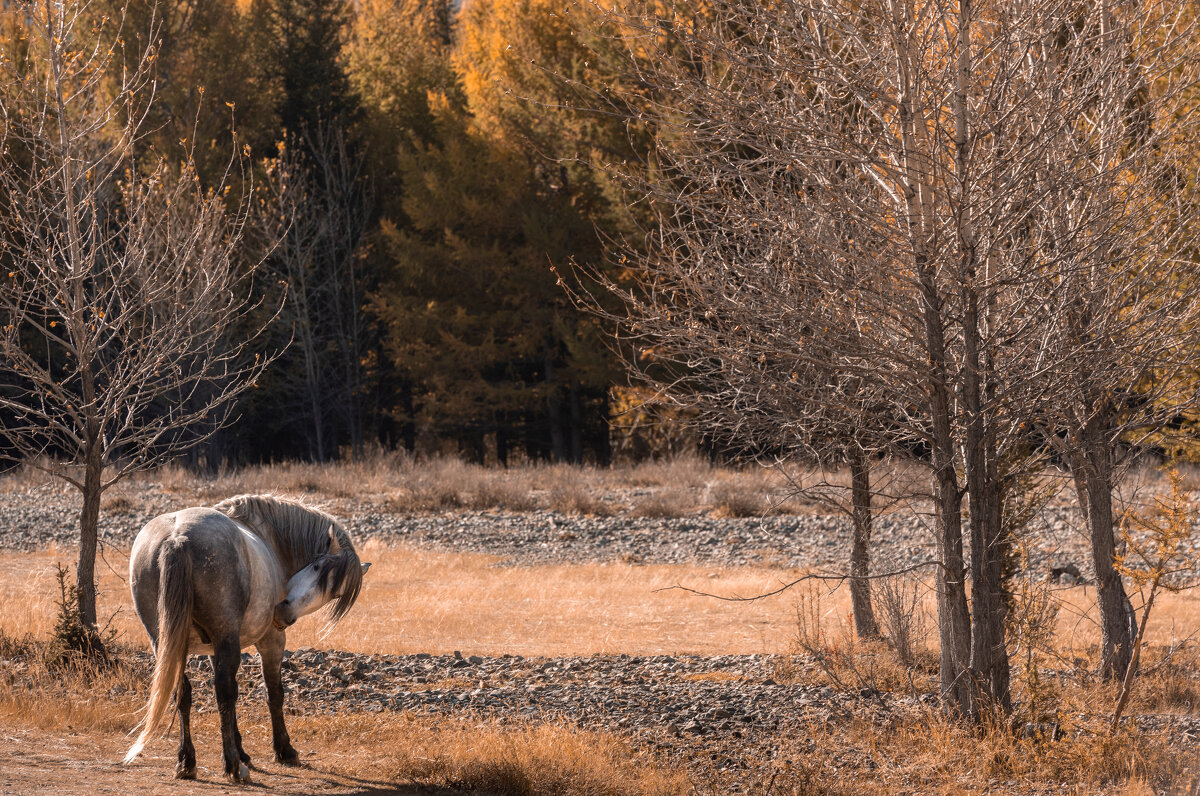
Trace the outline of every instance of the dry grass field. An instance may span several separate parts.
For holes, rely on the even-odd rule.
[[[368,542],[360,550],[363,560],[373,562],[360,601],[343,622],[326,635],[319,614],[305,619],[289,630],[288,647],[320,646],[361,653],[447,653],[457,648],[467,654],[545,656],[604,654],[779,654],[787,651],[795,631],[797,598],[816,599],[824,630],[835,635],[849,624],[849,590],[838,585],[801,588],[756,602],[725,602],[669,588],[678,585],[720,595],[750,596],[767,592],[804,574],[795,570],[611,563],[563,564],[532,567],[503,565],[492,556],[430,551]],[[75,550],[51,548],[30,553],[0,551],[0,633],[46,637],[54,626],[57,594],[55,568],[75,561]],[[1093,586],[1076,586],[1051,592],[1062,604],[1056,619],[1055,646],[1064,658],[1089,655],[1100,641]],[[107,552],[99,566],[100,612],[124,644],[150,649],[132,607],[127,584],[127,551]],[[1200,642],[1200,592],[1189,590],[1160,596],[1147,631],[1147,644],[1166,649]],[[930,586],[923,586],[922,610],[928,627],[935,610]]]
[[[744,604],[721,602],[678,591],[654,591],[680,583],[726,594],[756,594],[796,577],[793,571],[751,568],[722,570],[701,567],[588,564],[529,567],[502,566],[491,556],[434,552],[366,543],[360,551],[363,560],[373,562],[358,603],[346,619],[323,638],[320,614],[300,620],[288,633],[288,647],[321,646],[362,653],[447,653],[458,648],[467,654],[582,655],[598,653],[659,654],[707,654],[781,652],[785,648],[793,616],[787,598]],[[73,550],[50,549],[31,553],[0,552],[0,603],[10,607],[0,617],[0,632],[46,637],[54,626],[56,607],[55,566],[75,560]],[[127,553],[109,553],[100,567],[100,614],[111,619],[123,642],[149,649],[145,634],[132,609],[127,583]],[[843,615],[849,606],[840,591],[831,596],[830,610]]]
[[[529,655],[777,653],[779,678],[857,686],[866,683],[904,689],[896,664],[881,648],[854,645],[849,632],[848,599],[843,590],[811,585],[765,601],[736,605],[661,587],[679,583],[722,594],[754,594],[797,576],[788,570],[597,564],[532,567],[502,566],[489,557],[365,545],[364,557],[374,561],[364,596],[347,619],[324,638],[316,616],[301,621],[290,634],[289,645],[327,647],[365,653],[450,652]],[[964,793],[964,785],[994,783],[993,793],[1023,793],[1038,780],[1060,783],[1046,792],[1144,794],[1163,792],[1163,783],[1190,776],[1180,752],[1160,747],[1153,737],[1094,731],[1116,698],[1112,687],[1073,678],[1055,685],[1061,712],[1075,716],[1080,741],[1037,748],[999,728],[978,736],[932,711],[914,722],[884,728],[861,720],[812,724],[806,736],[783,744],[786,754],[777,783],[761,793],[842,793],[840,778],[850,761],[886,761],[877,771],[859,772],[858,793],[912,792],[896,783],[927,782],[930,792]],[[331,720],[294,716],[292,733],[319,764],[320,777],[292,781],[268,765],[258,779],[273,788],[313,793],[355,792],[355,778],[376,783],[436,784],[501,793],[705,793],[705,779],[612,736],[551,725],[515,726],[386,714]],[[43,672],[37,688],[0,696],[0,724],[49,739],[62,732],[93,734],[114,751],[136,720],[146,686],[133,673],[118,671],[65,675]],[[1151,662],[1173,647],[1174,659],[1148,677],[1134,698],[1137,711],[1191,714],[1200,706],[1200,659],[1181,637],[1200,625],[1200,595],[1188,592],[1166,596],[1150,630]],[[29,633],[45,639],[54,624],[55,562],[72,560],[72,549],[0,554],[0,638]],[[1061,589],[1054,656],[1042,658],[1041,665],[1066,671],[1092,665],[1097,640],[1090,588]],[[101,607],[126,645],[147,646],[124,589],[125,558],[110,553],[101,571]],[[815,610],[833,672],[789,670],[790,653],[803,653],[796,612]],[[114,768],[111,775],[166,785],[172,764],[162,748],[131,773]],[[269,735],[262,705],[245,702],[245,734],[261,746]],[[211,768],[219,758],[213,715],[198,718],[197,739],[214,747],[200,752]],[[1026,699],[1027,680],[1019,679],[1017,693]],[[930,685],[929,675],[917,675],[918,685]],[[398,739],[381,750],[380,738]],[[251,755],[267,759],[265,747]],[[928,596],[921,610],[932,613]]]
[[[300,769],[283,768],[271,762],[269,718],[261,701],[244,699],[239,705],[239,725],[256,769],[249,784],[227,783],[221,775],[220,730],[215,712],[194,712],[192,724],[197,749],[198,783],[173,781],[173,745],[158,742],[130,768],[119,765],[146,694],[143,684],[121,666],[113,669],[55,672],[29,692],[0,691],[0,794],[86,794],[271,792],[335,796],[447,796],[464,792],[673,796],[689,792],[688,777],[649,753],[610,735],[545,724],[501,726],[484,722],[395,715],[289,716],[288,725],[292,740],[306,764]]]

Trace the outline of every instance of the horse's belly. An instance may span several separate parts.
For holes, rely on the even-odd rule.
[[[214,648],[212,644],[203,640],[195,628],[193,628],[188,642],[188,653],[192,655],[214,655]],[[240,639],[240,648],[244,650],[257,644],[266,632],[266,628],[256,626],[254,627],[243,627],[243,632]]]
[[[189,643],[188,651],[189,655],[210,655],[214,654],[214,650],[211,644],[206,644],[200,641],[194,634]]]

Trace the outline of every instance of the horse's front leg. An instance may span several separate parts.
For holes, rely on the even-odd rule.
[[[235,634],[220,640],[214,646],[213,662],[214,670],[214,683],[220,720],[225,774],[235,781],[249,782],[248,760],[241,748],[241,741],[236,718],[236,704],[238,692],[237,675],[241,657],[239,637]]]
[[[276,761],[284,765],[293,766],[299,765],[299,755],[292,746],[284,721],[283,710],[284,693],[282,681],[281,667],[285,645],[285,632],[272,628],[256,645],[260,656],[263,678],[267,693],[269,711],[272,723],[273,741]]]
[[[192,704],[192,690],[189,678],[185,673],[181,677],[177,693],[177,708],[180,725],[180,741],[178,751],[178,761],[175,774],[177,779],[196,779],[196,760],[190,725],[190,712]]]

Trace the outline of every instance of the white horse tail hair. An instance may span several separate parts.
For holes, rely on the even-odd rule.
[[[182,545],[182,540],[168,539],[159,553],[160,584],[157,609],[158,631],[156,658],[146,712],[141,723],[141,733],[122,761],[129,765],[141,752],[146,742],[163,724],[171,699],[181,679],[187,658],[193,602],[191,553]]]

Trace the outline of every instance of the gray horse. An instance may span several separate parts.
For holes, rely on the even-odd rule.
[[[256,646],[260,656],[272,725],[275,759],[285,765],[299,764],[284,723],[281,668],[286,628],[300,617],[330,603],[329,623],[338,622],[355,603],[368,564],[361,564],[345,529],[332,516],[299,502],[268,496],[243,495],[222,502],[213,508],[189,508],[159,516],[145,525],[134,541],[130,561],[130,584],[135,607],[155,650],[156,658],[149,700],[140,735],[125,757],[126,764],[137,758],[147,739],[163,725],[172,693],[176,693],[181,732],[176,778],[195,779],[196,763],[190,728],[191,685],[185,671],[188,653],[211,655],[221,729],[225,774],[236,781],[247,781],[250,760],[244,751],[236,719],[237,675],[243,647]]]

